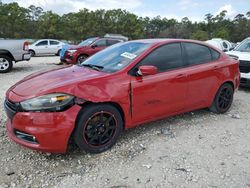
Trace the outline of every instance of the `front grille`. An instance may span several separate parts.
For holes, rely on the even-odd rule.
[[[245,78],[241,78],[240,83],[242,84],[246,84],[247,83],[247,79]]]
[[[242,61],[241,59],[239,67],[240,68],[240,72],[243,73],[249,73],[250,71],[250,61]]]

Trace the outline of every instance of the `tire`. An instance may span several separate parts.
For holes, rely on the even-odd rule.
[[[88,56],[84,55],[80,55],[77,59],[77,64],[81,64]]]
[[[60,50],[59,49],[57,53],[56,56],[60,56],[61,49]]]
[[[12,59],[8,56],[4,55],[0,55],[0,73],[6,73],[12,70],[13,66],[13,64]]]
[[[232,104],[233,100],[234,92],[233,86],[231,84],[227,83],[226,83],[222,85],[217,92],[217,93],[211,106],[209,109],[213,112],[218,114],[227,112],[230,108]]]
[[[31,50],[29,50],[29,52],[31,55],[31,57],[34,57],[35,55],[35,51]]]
[[[116,142],[118,138],[121,134],[123,130],[123,121],[122,117],[120,113],[114,106],[106,104],[92,105],[92,104],[80,110],[78,117],[75,130],[73,135],[75,143],[77,144],[80,149],[92,153],[100,153],[105,151],[112,147]]]

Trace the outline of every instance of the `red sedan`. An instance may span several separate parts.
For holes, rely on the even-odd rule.
[[[95,153],[105,151],[115,143],[123,130],[147,122],[202,108],[207,108],[216,113],[225,113],[231,106],[233,99],[234,91],[238,89],[240,77],[238,61],[231,58],[224,53],[204,43],[188,40],[166,39],[140,40],[117,44],[104,50],[89,58],[81,64],[66,67],[51,71],[31,75],[25,78],[9,89],[6,94],[5,108],[8,116],[7,127],[7,132],[10,138],[21,145],[40,151],[60,153],[66,152],[69,139],[72,138],[81,149]]]
[[[74,64],[81,63],[87,58],[104,49],[115,44],[120,42],[124,42],[124,40],[117,38],[111,38],[103,37],[105,38],[100,38],[96,37],[98,38],[91,38],[84,41],[82,42],[84,43],[77,46],[73,46],[69,48],[61,58],[61,61],[66,63],[69,64]]]

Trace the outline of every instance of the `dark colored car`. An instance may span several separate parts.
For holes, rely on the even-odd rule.
[[[25,78],[10,88],[6,94],[5,107],[8,118],[7,123],[7,133],[10,138],[23,146],[42,151],[60,153],[66,152],[70,137],[82,149],[95,153],[104,151],[113,146],[124,129],[131,128],[144,123],[202,108],[207,108],[216,113],[225,113],[230,107],[233,101],[234,92],[238,89],[240,81],[239,61],[231,58],[223,52],[219,51],[211,46],[197,41],[176,39],[156,39],[152,40],[140,40],[120,43],[108,48],[85,60],[82,64],[64,67],[59,69],[31,75]]]
[[[124,40],[115,38],[109,38],[103,37],[105,38],[91,38],[84,41],[77,46],[72,46],[68,48],[65,52],[63,57],[61,57],[61,61],[70,64],[75,64],[83,62],[87,57],[91,56],[100,51],[104,49],[109,46],[113,45],[120,42],[124,42]]]

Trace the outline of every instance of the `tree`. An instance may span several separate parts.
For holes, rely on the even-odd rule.
[[[194,39],[204,41],[208,40],[209,36],[208,38],[208,33],[204,31],[200,30],[197,31],[192,34],[192,39]]]
[[[131,39],[146,38],[192,38],[200,40],[206,40],[215,37],[223,38],[235,42],[240,41],[249,36],[250,36],[250,10],[245,14],[237,14],[233,20],[226,18],[227,11],[221,11],[218,15],[206,14],[203,21],[197,22],[190,21],[188,17],[185,17],[180,21],[173,19],[162,18],[160,15],[153,18],[145,17],[140,17],[128,11],[120,9],[106,10],[101,9],[93,11],[87,9],[83,9],[77,12],[68,13],[61,16],[52,12],[53,11],[44,12],[42,8],[31,5],[27,8],[20,7],[17,3],[4,3],[0,0],[0,38],[54,38],[74,41],[76,42],[89,37],[98,36],[102,36],[107,33],[119,33],[127,36]]]

